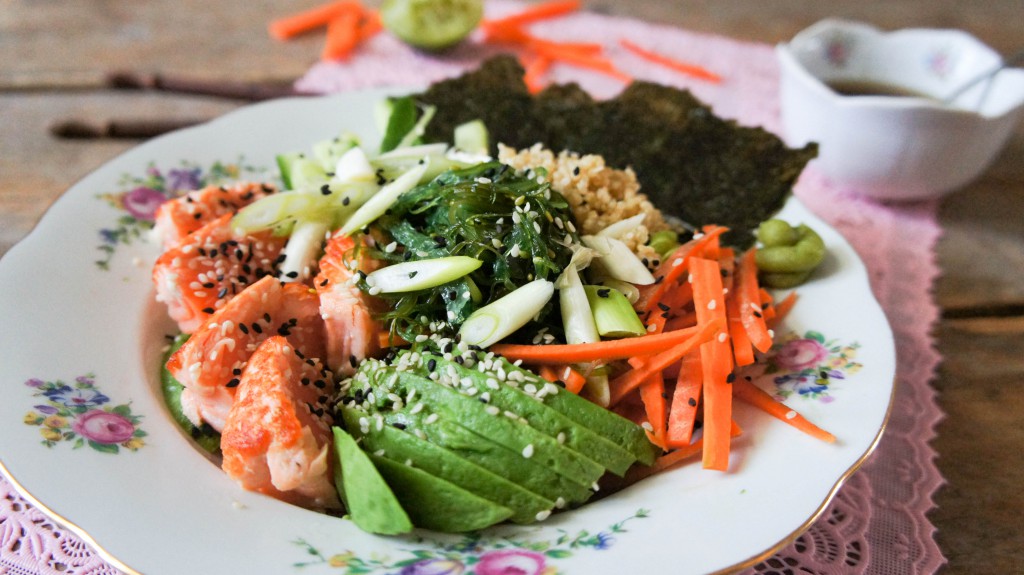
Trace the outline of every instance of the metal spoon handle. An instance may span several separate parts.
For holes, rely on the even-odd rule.
[[[945,104],[950,104],[961,95],[978,84],[992,77],[1002,70],[1020,62],[1024,61],[1024,50],[1021,50],[1003,60],[1000,64],[981,74],[975,77],[946,96],[942,101]]]

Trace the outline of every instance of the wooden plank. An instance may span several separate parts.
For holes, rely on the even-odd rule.
[[[152,118],[174,119],[213,118],[237,107],[238,103],[214,99],[146,94],[83,93],[75,94],[0,94],[0,117],[4,118],[4,136],[0,141],[0,256],[30,231],[47,207],[73,183],[104,163],[140,142],[133,140],[59,140],[50,134],[48,128],[55,122],[70,118],[97,120],[110,117],[147,119]]]

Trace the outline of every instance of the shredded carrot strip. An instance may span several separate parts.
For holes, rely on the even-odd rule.
[[[687,75],[709,81],[715,83],[719,83],[723,80],[719,75],[712,72],[703,67],[693,64],[681,61],[653,51],[643,48],[627,39],[622,38],[619,43],[625,48],[638,56],[651,62],[671,69]]]
[[[543,365],[538,368],[538,374],[548,382],[555,383],[560,381],[564,383],[566,390],[574,394],[579,394],[586,382],[586,377],[568,365],[557,366],[547,365]]]
[[[775,315],[769,323],[771,327],[777,326],[790,312],[798,299],[797,292],[790,292],[786,297],[775,306]]]
[[[608,383],[611,390],[610,399],[610,405],[615,405],[629,393],[638,387],[652,375],[661,371],[695,349],[700,345],[712,339],[716,333],[724,328],[725,322],[721,320],[715,319],[698,326],[696,332],[690,338],[675,346],[654,356],[640,369],[633,369],[617,377]],[[669,335],[676,332],[667,332],[669,333],[646,337],[656,337],[660,335]]]
[[[552,59],[542,56],[538,56],[533,58],[528,62],[524,64],[524,81],[530,93],[535,94],[541,91],[544,87],[544,78],[552,63]]]
[[[563,50],[555,43],[535,45],[531,46],[539,55],[547,57],[553,60],[600,72],[627,83],[632,81],[632,77],[616,68],[610,59],[602,56],[583,53],[576,50]]]
[[[327,25],[334,19],[344,13],[358,13],[363,9],[359,1],[349,0],[342,0],[317,6],[301,12],[274,20],[268,26],[268,32],[274,38],[282,41]]]
[[[347,59],[355,48],[359,40],[359,31],[361,14],[353,11],[344,11],[329,22],[326,35],[326,39],[320,59],[324,61],[343,60]]]
[[[359,30],[359,35],[358,42],[361,43],[368,40],[383,30],[383,26],[378,11],[367,9],[363,11],[363,16]]]
[[[567,14],[579,10],[582,4],[581,0],[550,0],[550,1],[534,4],[517,13],[497,19],[490,19],[482,22],[481,26],[486,32],[493,29],[506,29],[510,27],[516,27]]]
[[[668,291],[674,286],[681,275],[688,269],[686,263],[690,257],[704,257],[704,249],[715,241],[718,236],[727,231],[725,227],[718,227],[706,232],[703,237],[689,241],[678,248],[674,252],[664,259],[654,274],[656,278],[660,278],[658,283],[647,286],[641,286],[640,290],[641,294],[639,300],[634,304],[634,308],[642,312],[649,312],[657,305]]]
[[[648,377],[646,381],[640,386],[640,396],[644,406],[648,422],[652,428],[647,434],[650,441],[663,449],[666,447],[667,410],[665,392],[665,384],[660,371]]]
[[[713,332],[713,338],[700,346],[704,405],[704,436],[706,448],[703,453],[703,468],[724,471],[728,468],[730,448],[729,424],[732,417],[732,396],[727,379],[732,370],[732,353],[726,329],[726,305],[720,270],[717,260],[695,258],[689,263],[693,280],[694,301],[699,325],[716,324],[722,328]]]
[[[761,312],[759,287],[757,282],[756,253],[755,249],[751,248],[741,258],[736,277],[735,289],[738,300],[740,316],[751,342],[755,348],[763,353],[768,352],[772,345],[772,340]]]
[[[833,443],[837,440],[834,435],[813,424],[801,415],[784,404],[776,400],[769,394],[750,382],[743,379],[738,379],[733,384],[733,393],[737,398],[758,408],[801,431],[825,442]]]
[[[529,364],[564,365],[604,360],[627,359],[637,355],[652,354],[664,351],[686,341],[699,331],[695,328],[652,335],[582,344],[540,345],[499,344],[491,346],[488,350],[512,360],[520,359]]]
[[[683,359],[679,371],[668,417],[666,446],[679,448],[690,445],[695,425],[696,416],[702,391],[702,380],[699,354],[690,354]]]

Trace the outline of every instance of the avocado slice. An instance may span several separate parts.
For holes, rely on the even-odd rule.
[[[593,460],[621,477],[637,459],[633,454],[587,427],[579,424],[547,405],[546,399],[551,393],[540,395],[525,390],[536,390],[545,387],[556,394],[569,392],[541,380],[516,387],[499,381],[488,373],[468,368],[454,361],[445,360],[442,356],[424,355],[425,360],[434,360],[437,369],[449,370],[449,367],[457,372],[461,381],[469,381],[478,391],[476,397],[488,398],[488,403],[506,411],[514,412],[526,419],[530,426],[560,441],[564,445]],[[537,401],[537,397],[541,397],[542,401]],[[510,364],[509,369],[516,368]]]
[[[643,428],[629,420],[584,398],[572,393],[558,393],[549,395],[544,398],[544,404],[578,424],[586,427],[630,452],[643,465],[652,465],[661,450],[649,441]],[[502,359],[503,367],[506,371],[520,371],[526,380],[543,383],[543,380],[531,372]]]
[[[341,428],[333,427],[335,449],[337,456],[334,481],[339,493],[347,508],[350,519],[359,527],[367,532],[381,534],[395,534],[406,533],[412,530],[413,524],[394,493],[366,453],[360,449],[355,440]]]
[[[342,407],[341,412],[347,427],[365,450],[397,462],[411,461],[413,466],[454,484],[481,497],[509,508],[513,513],[509,520],[522,524],[535,522],[538,516],[552,510],[555,506],[555,502],[534,493],[491,471],[458,456],[442,447],[391,426],[384,426],[379,431],[372,425],[365,434],[361,433],[358,422],[360,417],[368,417],[368,413],[349,407]]]
[[[379,456],[370,454],[370,459],[406,510],[416,526],[443,532],[464,532],[482,529],[505,520],[512,516],[512,510],[481,497],[423,470]]]
[[[450,387],[412,372],[394,369],[378,369],[370,376],[376,390],[375,399],[380,403],[377,408],[382,409],[388,406],[388,394],[407,395],[413,388],[418,392],[416,402],[425,407],[422,412],[429,412],[433,420],[446,419],[453,421],[496,443],[521,454],[523,459],[536,462],[584,486],[590,486],[604,474],[605,468],[594,461],[558,443],[556,439],[533,428],[513,412],[506,414],[496,407],[487,405]]]

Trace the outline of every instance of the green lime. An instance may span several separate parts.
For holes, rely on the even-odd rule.
[[[403,41],[418,48],[429,50],[442,50],[455,45],[468,36],[479,23],[483,15],[483,0],[384,0],[380,10],[382,22],[386,29]]]

